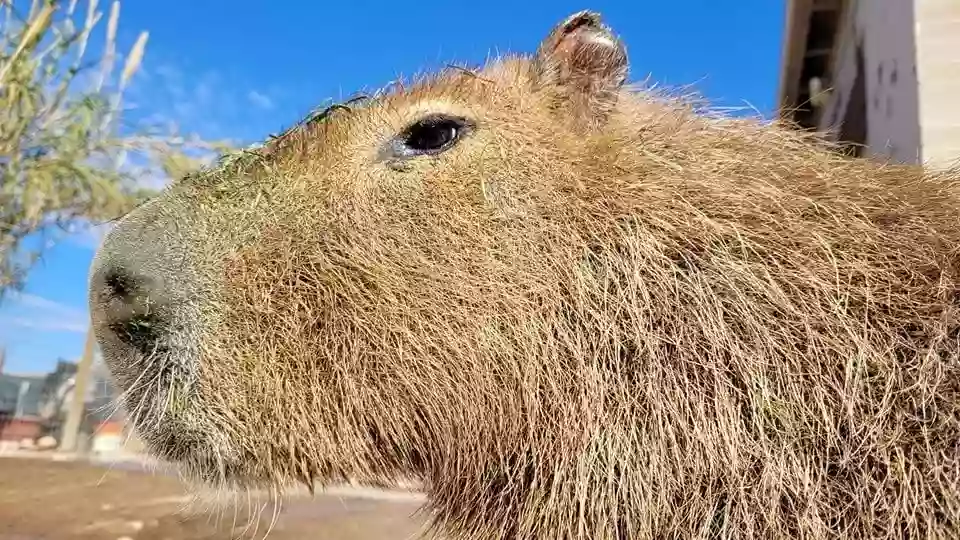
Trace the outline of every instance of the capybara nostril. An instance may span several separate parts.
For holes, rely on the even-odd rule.
[[[121,342],[133,348],[139,353],[148,355],[157,351],[162,341],[164,324],[163,319],[159,312],[166,303],[163,291],[156,286],[157,280],[142,274],[135,274],[120,265],[108,264],[95,274],[93,286],[98,293],[98,301],[94,302],[93,309],[106,328]]]
[[[106,293],[111,295],[115,299],[123,301],[128,299],[134,293],[135,285],[132,278],[125,272],[118,268],[114,268],[107,271],[103,281],[106,288]]]
[[[161,349],[162,325],[161,320],[154,316],[144,314],[136,315],[126,319],[119,319],[109,323],[109,327],[121,341],[131,346],[141,353],[147,355],[152,354]]]

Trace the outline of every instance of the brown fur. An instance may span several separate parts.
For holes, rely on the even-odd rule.
[[[294,129],[258,152],[232,157],[211,171],[186,179],[118,226],[99,255],[91,290],[98,337],[143,435],[156,451],[209,481],[245,485],[353,479],[383,485],[402,475],[423,479],[436,529],[456,538],[960,538],[960,364],[958,360],[959,173],[849,159],[786,127],[703,114],[684,101],[620,86],[625,73],[611,41],[586,49],[556,47],[556,30],[536,57],[498,59],[475,75],[454,69]],[[116,318],[103,291],[103,268],[122,265],[166,277],[168,306],[157,308],[173,335],[158,354],[133,353],[108,324]],[[478,125],[450,151],[395,164],[377,161],[380,143],[426,111],[471,117]],[[160,364],[167,370],[147,392],[133,379]],[[585,31],[606,31],[588,19]]]

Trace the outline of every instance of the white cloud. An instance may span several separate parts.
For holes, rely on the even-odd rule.
[[[80,333],[85,333],[89,326],[89,316],[86,310],[63,304],[32,294],[13,291],[4,301],[4,314],[0,314],[0,326],[11,328],[15,327],[34,330]]]
[[[251,103],[260,108],[269,110],[273,108],[274,104],[271,98],[268,96],[259,92],[253,90],[248,93],[248,98]]]
[[[23,317],[0,317],[0,319],[5,325],[36,330],[61,332],[84,333],[88,330],[88,324],[84,322],[76,322],[48,319],[43,320]]]
[[[67,236],[67,240],[75,245],[95,250],[99,248],[103,240],[115,224],[111,222],[100,224],[93,224],[82,222],[77,225],[76,231],[71,233]]]
[[[138,111],[142,120],[154,124],[200,132],[207,139],[225,138],[224,127],[235,125],[232,121],[239,110],[237,103],[245,96],[243,91],[237,92],[235,81],[226,81],[220,73],[213,71],[198,73],[188,73],[171,63],[164,63],[155,68],[146,65],[125,91],[124,102],[129,109]]]

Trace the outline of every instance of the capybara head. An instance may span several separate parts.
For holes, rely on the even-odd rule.
[[[100,249],[91,276],[90,295],[95,333],[139,434],[157,455],[218,486],[254,486],[353,481],[384,486],[402,477],[421,479],[436,530],[466,538],[884,538],[957,537],[960,508],[960,369],[958,365],[958,248],[960,240],[959,174],[844,157],[827,143],[778,124],[711,114],[679,99],[627,86],[627,49],[593,12],[581,12],[556,25],[533,55],[496,59],[480,70],[454,69],[329,109],[255,149],[227,156],[216,166],[183,179],[121,220]]]

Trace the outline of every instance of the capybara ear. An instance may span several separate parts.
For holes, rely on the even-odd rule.
[[[559,97],[572,108],[571,112],[581,120],[593,123],[604,119],[616,102],[618,92],[628,76],[628,60],[625,46],[602,21],[598,12],[582,11],[568,17],[554,28],[540,45],[533,60],[535,76],[539,84],[560,90]]]

